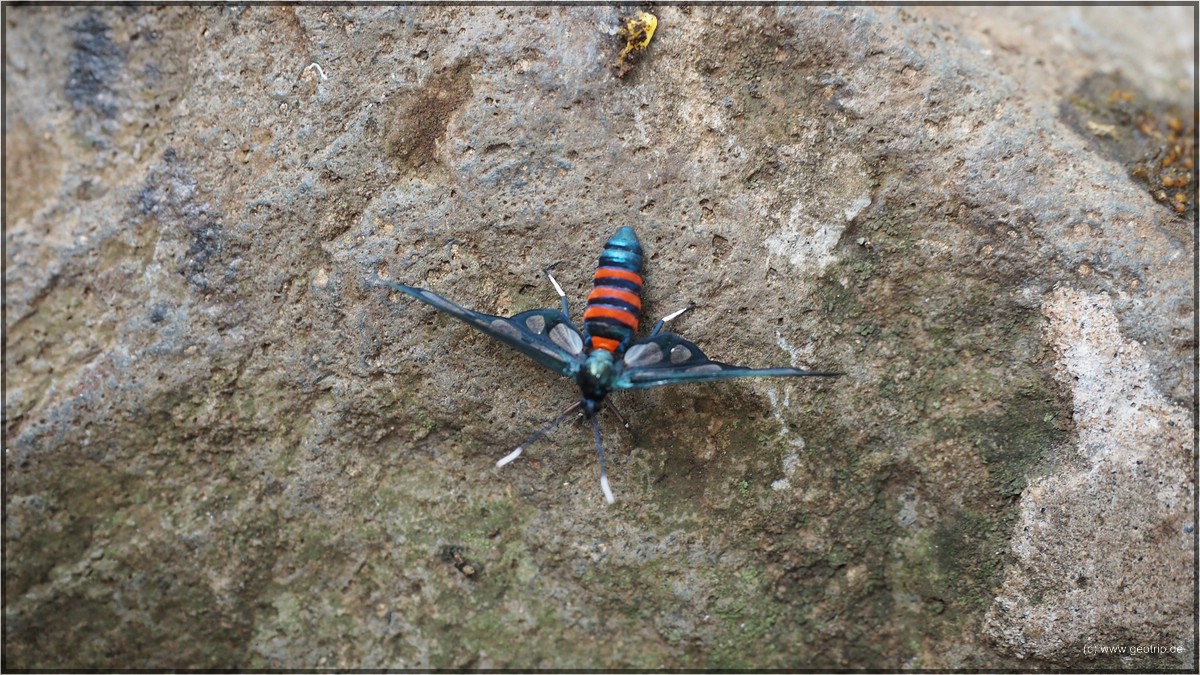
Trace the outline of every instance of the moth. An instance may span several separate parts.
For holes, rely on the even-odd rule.
[[[499,468],[518,458],[526,448],[549,432],[578,408],[591,423],[599,460],[601,489],[608,504],[615,502],[605,470],[605,459],[597,413],[605,403],[620,417],[606,397],[615,391],[747,377],[835,377],[842,373],[784,368],[757,369],[730,365],[709,359],[694,343],[662,330],[665,324],[689,309],[684,308],[659,320],[645,339],[635,339],[641,316],[643,249],[633,227],[622,226],[608,239],[600,256],[584,312],[582,332],[570,322],[567,296],[548,269],[544,271],[561,299],[563,309],[536,309],[505,318],[473,311],[456,304],[431,291],[381,279],[382,285],[406,294],[472,326],[553,371],[576,381],[582,397],[496,463]]]

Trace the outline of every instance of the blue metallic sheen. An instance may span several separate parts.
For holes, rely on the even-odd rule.
[[[643,263],[643,250],[639,240],[633,228],[629,226],[621,226],[607,241],[599,260],[600,266],[618,267],[641,275]]]

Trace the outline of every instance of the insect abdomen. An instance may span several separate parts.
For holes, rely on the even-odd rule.
[[[643,261],[642,248],[633,228],[624,225],[605,243],[594,278],[594,288],[588,295],[584,318],[584,329],[591,342],[591,349],[602,349],[615,353],[623,352],[635,335],[638,327],[641,309],[640,294],[642,283],[641,273]]]

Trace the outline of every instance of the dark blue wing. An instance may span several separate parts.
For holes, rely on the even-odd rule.
[[[615,384],[615,389],[633,389],[654,387],[680,383],[701,382],[743,377],[836,376],[842,373],[781,368],[756,369],[733,366],[708,359],[696,345],[671,333],[662,333],[635,343],[625,352]]]
[[[467,309],[449,301],[433,292],[381,279],[377,283],[411,296],[462,321],[519,351],[546,368],[570,377],[574,377],[584,359],[582,337],[561,311],[550,309],[531,310],[509,318],[489,315]]]

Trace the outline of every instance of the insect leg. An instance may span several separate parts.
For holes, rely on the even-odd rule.
[[[538,431],[517,447],[514,451],[497,461],[496,466],[501,467],[519,457],[524,449],[544,436],[560,423],[572,412],[582,405],[582,401],[578,401],[561,412],[555,419]]]
[[[672,320],[692,308],[690,305],[684,308],[668,315],[658,321],[651,332],[649,337],[654,337],[659,333],[666,323]]]
[[[546,275],[560,297],[563,309],[563,314],[569,318],[569,314],[567,296],[561,287],[549,271],[554,266],[552,265],[542,270]]]
[[[591,418],[600,466],[600,481],[602,490],[608,504],[613,504],[614,498],[606,475],[605,460],[597,415]]]
[[[606,398],[605,403],[607,407],[619,420],[626,429],[630,429],[630,426],[628,422],[612,402],[611,399]]]

